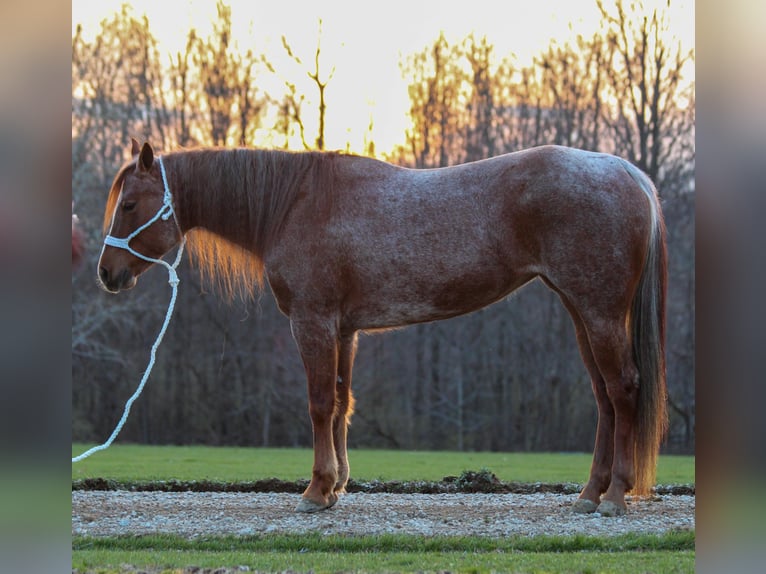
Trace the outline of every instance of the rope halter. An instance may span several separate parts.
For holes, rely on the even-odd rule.
[[[149,257],[134,250],[129,244],[131,240],[144,230],[160,219],[166,221],[172,216],[180,232],[181,230],[174,210],[172,194],[171,194],[162,157],[158,155],[157,160],[159,164],[164,187],[163,204],[154,216],[127,236],[123,238],[118,238],[111,235],[107,235],[104,241],[104,245],[125,249],[133,255],[148,262],[162,265],[167,269],[169,276],[169,284],[176,285],[180,282],[176,270],[180,262],[185,244],[185,236],[182,235],[181,243],[175,260],[172,265],[161,259]]]
[[[107,449],[116,438],[126,422],[132,405],[140,395],[147,381],[155,362],[156,352],[163,338],[172,315],[177,296],[177,288],[180,281],[177,274],[176,269],[180,262],[185,242],[183,234],[176,259],[172,265],[161,259],[151,258],[136,251],[129,246],[129,242],[139,233],[159,219],[166,220],[173,216],[180,231],[173,207],[171,194],[161,156],[158,156],[164,187],[164,195],[163,204],[154,217],[124,238],[116,238],[110,235],[105,238],[104,244],[124,249],[137,257],[152,263],[158,263],[164,266],[168,271],[172,293],[164,321],[160,331],[150,351],[150,360],[137,389],[126,403],[122,417],[107,441],[100,445],[91,448],[78,456],[72,458],[72,462],[78,462],[98,451]]]

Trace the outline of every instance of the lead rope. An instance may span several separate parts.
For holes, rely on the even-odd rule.
[[[186,239],[183,235],[175,260],[172,265],[161,259],[150,258],[132,249],[129,245],[129,241],[160,218],[167,220],[172,216],[178,222],[172,204],[172,199],[162,158],[158,156],[164,187],[164,193],[163,204],[153,218],[125,238],[116,238],[110,235],[106,237],[104,243],[107,245],[125,249],[135,256],[147,261],[161,264],[167,269],[169,277],[168,282],[173,290],[163,324],[155,341],[150,350],[150,360],[137,389],[126,403],[122,417],[109,438],[102,444],[91,448],[78,456],[72,458],[72,462],[78,462],[98,451],[107,449],[115,439],[126,422],[132,405],[142,392],[155,363],[156,352],[163,338],[169,324],[175,305],[180,280],[176,270],[181,261]]]

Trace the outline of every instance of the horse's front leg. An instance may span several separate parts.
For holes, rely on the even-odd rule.
[[[309,408],[313,431],[314,462],[311,481],[296,509],[300,512],[314,512],[331,507],[337,502],[338,496],[334,490],[338,480],[338,465],[334,446],[333,431],[333,422],[336,409],[336,392],[338,357],[338,339],[331,322],[314,321],[300,324],[292,322],[293,334],[300,350],[307,376]]]
[[[354,408],[354,401],[351,389],[352,373],[357,344],[357,333],[341,337],[339,350],[338,373],[336,385],[336,408],[333,426],[333,434],[336,458],[338,466],[338,479],[334,489],[337,494],[344,493],[349,476],[350,470],[347,453],[347,430]]]

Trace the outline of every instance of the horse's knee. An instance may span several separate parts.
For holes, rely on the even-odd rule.
[[[329,424],[333,421],[337,406],[334,395],[329,393],[311,393],[309,400],[309,414],[312,422],[315,426]]]
[[[326,380],[329,377],[316,375],[309,379],[308,391],[309,413],[313,421],[327,419],[331,420],[337,408],[337,396],[335,386]]]

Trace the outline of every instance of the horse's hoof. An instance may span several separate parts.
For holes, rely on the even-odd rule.
[[[327,503],[323,504],[306,498],[302,498],[296,509],[297,512],[308,513],[312,513],[328,509],[332,507],[337,502],[338,498],[337,496],[331,494]]]
[[[302,498],[300,502],[297,506],[295,510],[298,512],[307,513],[312,513],[320,511],[328,508],[328,506],[308,499]]]
[[[337,495],[339,496],[347,493],[345,486],[346,485],[341,486],[336,485],[333,492]]]
[[[603,516],[610,517],[626,515],[627,508],[608,500],[603,500],[596,510]]]
[[[590,500],[582,498],[578,498],[572,505],[571,510],[574,513],[583,514],[587,514],[594,513],[596,510],[598,505],[594,502]]]

